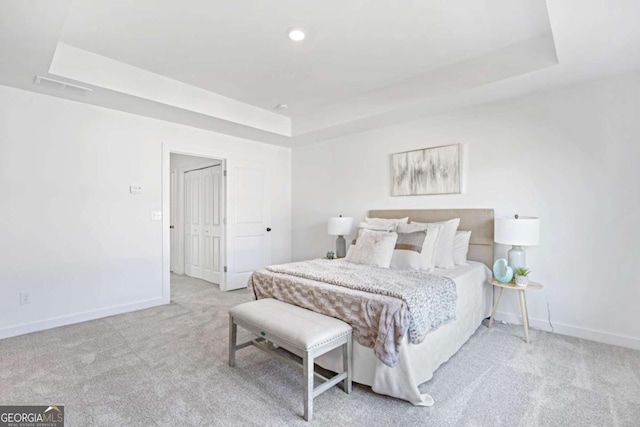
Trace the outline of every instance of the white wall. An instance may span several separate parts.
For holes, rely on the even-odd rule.
[[[52,326],[158,304],[162,295],[162,221],[151,221],[151,210],[162,210],[162,142],[179,142],[216,148],[224,158],[262,162],[272,177],[272,250],[274,263],[289,262],[291,254],[291,149],[257,143],[215,133],[16,89],[0,86],[0,338]],[[18,305],[19,291],[31,290],[33,302],[28,305]],[[128,190],[131,183],[144,186],[144,194],[130,195]]]
[[[362,218],[369,209],[398,208],[494,208],[497,215],[519,214],[540,216],[542,220],[541,245],[527,250],[533,280],[543,282],[550,303],[552,320],[558,332],[640,348],[640,324],[637,320],[640,284],[637,268],[639,258],[640,178],[640,72],[586,84],[487,105],[395,126],[330,140],[293,150],[293,252],[295,260],[318,257],[334,247],[334,238],[326,235],[327,218],[340,214]],[[390,153],[454,143],[464,143],[466,189],[463,195],[390,197]],[[546,327],[547,311],[544,292],[528,294],[530,316],[533,326]],[[516,295],[505,295],[500,309],[503,320],[520,321]],[[507,248],[498,245],[496,255],[505,256]]]

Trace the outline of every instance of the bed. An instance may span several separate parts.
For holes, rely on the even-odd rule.
[[[487,281],[492,277],[489,268],[493,262],[493,241],[494,211],[490,209],[456,209],[452,210],[374,210],[369,212],[369,217],[380,218],[399,218],[408,217],[411,222],[437,222],[460,217],[459,229],[472,231],[466,264],[450,269],[436,269],[433,273],[453,280],[457,294],[455,305],[455,318],[427,334],[421,343],[413,344],[406,333],[397,346],[397,357],[392,366],[381,361],[372,348],[354,342],[353,357],[353,381],[370,386],[374,392],[398,398],[419,406],[431,406],[435,402],[431,396],[420,392],[418,386],[432,378],[438,367],[454,355],[474,333],[484,318],[489,317],[492,301],[492,288]],[[384,299],[391,304],[403,304],[391,296],[373,296],[361,290],[347,289],[313,279],[300,277],[293,278],[285,273],[274,271],[258,270],[250,280],[249,289],[254,298],[274,297],[298,305],[331,314],[342,307],[331,306],[335,293],[348,293],[355,301],[369,299]],[[329,370],[340,371],[342,362],[341,352],[330,352],[316,360],[317,364]],[[304,295],[311,291],[323,297],[321,309],[305,306]],[[258,286],[267,282],[276,286]],[[339,263],[346,261],[333,261]]]

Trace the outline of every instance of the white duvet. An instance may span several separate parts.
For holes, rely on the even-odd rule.
[[[457,292],[456,320],[449,323],[430,333],[421,344],[409,344],[406,335],[400,348],[398,364],[392,368],[385,365],[377,359],[372,349],[354,342],[353,355],[353,381],[370,386],[374,392],[406,400],[417,406],[432,406],[435,400],[429,395],[420,393],[418,386],[432,378],[433,374],[440,365],[450,359],[474,333],[484,318],[489,316],[492,303],[492,288],[488,281],[491,277],[491,271],[483,264],[477,262],[469,261],[467,265],[445,270],[436,269],[435,273],[451,278],[456,282]],[[337,349],[316,359],[316,363],[325,368],[337,372],[342,370],[342,353]]]

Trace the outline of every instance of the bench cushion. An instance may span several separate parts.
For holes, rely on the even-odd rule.
[[[271,298],[267,298],[238,305],[230,309],[230,315],[237,319],[254,326],[256,331],[265,331],[280,339],[285,343],[307,351],[349,334],[352,330],[351,326],[340,320]]]

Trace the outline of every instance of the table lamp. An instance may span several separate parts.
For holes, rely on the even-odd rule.
[[[329,219],[328,226],[328,235],[339,236],[336,240],[336,258],[344,258],[346,255],[346,240],[344,239],[344,235],[350,235],[352,228],[353,218],[349,217],[344,217],[343,218],[341,214],[339,217],[333,217]]]
[[[539,245],[540,219],[535,217],[526,217],[515,215],[514,217],[500,218],[495,218],[495,236],[494,240],[496,243],[512,245],[512,249],[508,253],[508,263],[510,267],[514,269],[521,268],[526,268],[526,254],[521,246],[534,246]]]

